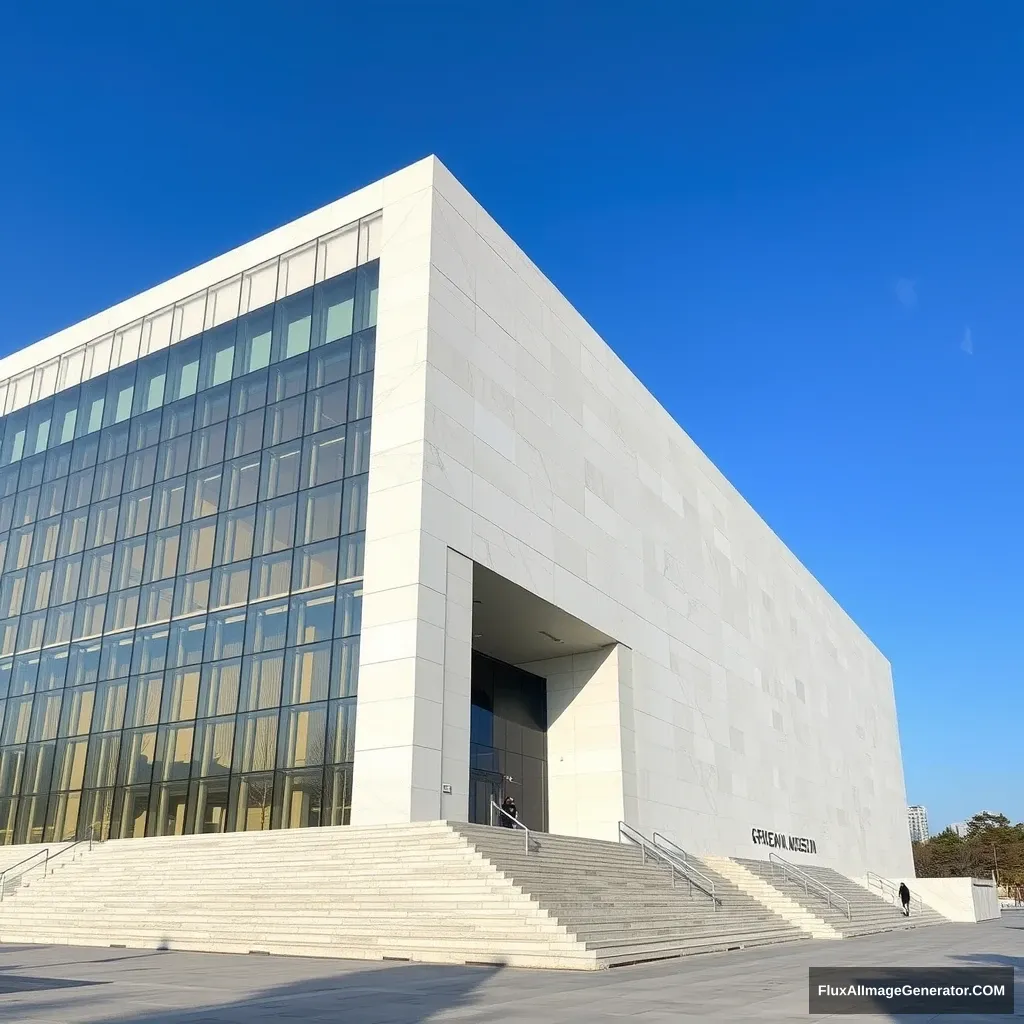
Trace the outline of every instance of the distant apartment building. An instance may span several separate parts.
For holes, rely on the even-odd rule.
[[[908,814],[910,837],[912,841],[923,841],[928,839],[929,835],[929,831],[927,815],[927,811],[925,807],[918,805],[913,805],[908,808]]]

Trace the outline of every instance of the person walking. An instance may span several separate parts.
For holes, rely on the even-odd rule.
[[[909,917],[910,892],[905,883],[901,882],[899,889],[899,897],[902,903],[904,916]]]
[[[511,796],[506,796],[502,804],[502,810],[504,813],[500,815],[500,822],[503,827],[514,828],[517,817],[517,809],[514,801]]]

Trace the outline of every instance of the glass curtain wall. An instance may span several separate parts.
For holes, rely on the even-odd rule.
[[[99,838],[347,824],[350,807],[378,272],[376,260],[16,412],[0,424],[0,843],[51,842],[82,836],[92,827]]]

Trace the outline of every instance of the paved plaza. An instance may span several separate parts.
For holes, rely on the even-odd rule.
[[[447,1021],[528,1024],[569,1024],[630,1019],[648,1023],[823,1020],[807,1014],[807,967],[814,965],[888,966],[1013,965],[1016,969],[1017,1017],[1024,1018],[1024,912],[1010,911],[1001,920],[976,925],[952,924],[838,942],[810,941],[587,974],[478,967],[459,967],[93,948],[14,945],[0,946],[0,1022],[19,1024],[256,1024],[273,1021],[343,1022],[347,1024],[412,1024]],[[835,1018],[839,1021],[902,1019],[880,1016]]]

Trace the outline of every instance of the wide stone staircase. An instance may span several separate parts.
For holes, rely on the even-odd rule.
[[[91,846],[82,842],[43,865],[37,847],[7,848],[3,863],[12,865],[37,851],[30,870],[9,872],[0,904],[0,941],[255,953],[579,969],[593,969],[803,938],[803,933],[719,877],[713,876],[718,905],[664,865],[646,862],[638,846],[531,833],[528,853],[523,831],[433,822],[378,827],[348,827],[118,840]]]
[[[848,937],[943,923],[946,919],[929,908],[922,907],[908,919],[893,903],[850,878],[830,868],[800,864],[798,871],[820,884],[804,883],[797,872],[785,870],[783,866],[764,860],[734,858],[735,862],[827,924],[844,938]],[[829,890],[840,898],[829,901],[823,889]]]
[[[484,859],[445,822],[367,828],[347,827],[119,840],[93,846],[82,845],[54,860],[47,875],[39,868],[27,872],[0,904],[0,941],[115,946],[456,963],[483,962],[516,966],[596,969],[599,957]]]
[[[706,893],[691,887],[677,871],[673,886],[673,871],[635,845],[530,832],[528,852],[523,831],[457,823],[454,827],[491,864],[526,893],[599,958],[604,967],[802,939],[809,936],[744,893],[726,879],[701,868],[712,880],[718,908]]]

